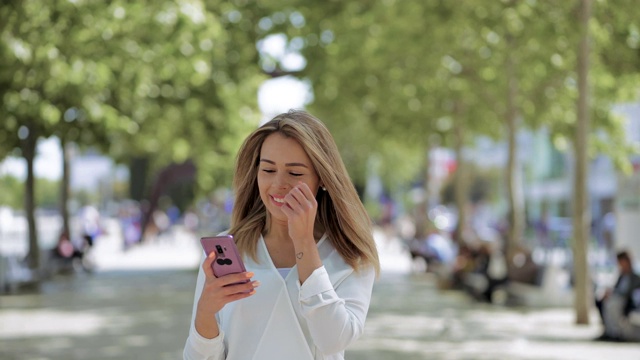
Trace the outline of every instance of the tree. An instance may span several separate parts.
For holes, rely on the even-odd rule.
[[[497,138],[507,132],[510,146],[509,164],[507,171],[512,232],[510,238],[519,241],[524,223],[522,185],[519,179],[520,167],[516,162],[517,149],[515,136],[521,127],[518,123],[523,115],[533,119],[539,103],[531,93],[550,86],[545,74],[554,75],[553,71],[546,71],[552,49],[542,52],[539,45],[548,34],[550,25],[537,25],[534,32],[522,31],[540,21],[536,14],[549,9],[526,4],[483,2],[471,7],[435,2],[395,2],[334,5],[326,11],[307,5],[296,8],[306,18],[307,27],[289,32],[293,44],[300,39],[326,39],[302,48],[302,53],[311,60],[302,74],[311,80],[315,93],[312,109],[345,130],[345,140],[337,139],[347,154],[348,166],[357,182],[366,174],[367,157],[374,153],[384,159],[383,176],[387,184],[414,178],[421,168],[414,165],[409,171],[397,171],[406,164],[400,157],[430,148],[433,142],[454,147],[458,161],[456,178],[458,182],[457,206],[460,210],[460,227],[465,225],[464,207],[466,202],[464,150],[478,134]],[[376,146],[381,143],[393,143],[395,151],[381,150]],[[528,71],[534,60],[543,74]],[[337,114],[350,122],[333,120]],[[353,138],[356,128],[362,141]],[[521,111],[523,100],[528,111]],[[353,157],[359,148],[362,156]]]
[[[4,121],[3,132],[8,148],[18,147],[26,162],[27,174],[25,185],[25,202],[24,206],[27,219],[29,238],[29,251],[28,255],[29,265],[33,268],[39,267],[39,249],[36,230],[34,184],[33,164],[36,154],[36,146],[39,138],[48,136],[50,122],[55,122],[58,115],[54,106],[47,102],[44,93],[49,90],[47,80],[52,69],[49,60],[49,43],[55,35],[46,32],[42,37],[35,36],[42,24],[48,24],[50,15],[46,8],[42,9],[33,2],[16,2],[2,7],[3,28],[2,60],[3,66],[0,75],[2,86],[0,90],[5,105],[0,116]]]
[[[591,221],[590,200],[588,189],[589,159],[595,142],[597,148],[607,152],[623,171],[629,172],[628,154],[632,152],[619,128],[621,124],[613,120],[609,114],[611,105],[615,101],[638,100],[638,87],[636,81],[640,75],[640,37],[637,26],[634,21],[640,13],[635,3],[625,2],[612,4],[598,3],[594,12],[592,0],[580,0],[578,16],[579,39],[577,54],[577,79],[578,93],[574,141],[573,140],[575,159],[573,216],[573,235],[575,286],[575,304],[576,323],[581,324],[588,324],[592,293],[588,260],[588,245],[590,238]],[[606,129],[610,138],[620,145],[602,147],[603,138],[598,134],[590,136],[593,116],[600,127]]]
[[[591,18],[591,0],[581,0],[580,13],[579,12],[580,40],[578,54],[578,87],[579,95],[577,105],[577,124],[574,144],[576,157],[576,166],[574,176],[574,213],[573,217],[574,241],[574,257],[575,287],[574,296],[575,300],[576,320],[577,324],[589,324],[589,311],[592,300],[589,282],[589,270],[587,261],[587,247],[591,218],[589,208],[589,197],[587,192],[588,164],[588,136],[590,124],[589,113],[589,63],[590,49],[589,22]]]
[[[288,33],[291,45],[297,47],[301,44],[301,52],[309,61],[300,76],[309,80],[314,90],[314,100],[309,109],[321,117],[333,130],[354,182],[363,185],[368,174],[371,157],[379,158],[382,165],[379,174],[388,188],[395,188],[414,181],[425,173],[428,151],[434,144],[452,144],[457,135],[461,150],[471,138],[459,131],[454,133],[452,129],[457,126],[466,133],[494,131],[495,127],[487,126],[485,108],[477,95],[468,90],[474,87],[472,56],[468,48],[449,48],[448,44],[473,41],[474,33],[460,13],[453,12],[450,5],[439,2],[396,2],[334,3],[321,9],[305,1],[291,12],[293,19],[302,16],[306,25],[302,27],[293,27]],[[456,27],[446,26],[450,22],[456,23]]]
[[[105,149],[120,162],[126,162],[133,157],[154,157],[152,164],[156,168],[193,158],[202,171],[198,172],[198,185],[205,191],[228,182],[233,157],[244,133],[257,124],[258,118],[255,103],[255,93],[263,76],[257,65],[255,18],[263,17],[259,6],[195,2],[179,4],[169,1],[125,2],[46,2],[32,0],[0,6],[1,31],[0,52],[0,93],[5,104],[0,113],[1,156],[18,147],[27,162],[25,209],[29,223],[30,265],[38,268],[38,245],[35,220],[33,162],[37,140],[54,135],[59,136],[64,147],[70,142]],[[62,194],[68,187],[68,166],[65,165]],[[66,213],[66,200],[63,194],[62,213]]]
[[[100,8],[100,4],[94,3],[75,4],[67,2],[44,3],[37,1],[15,2],[2,11],[5,18],[2,46],[8,50],[2,55],[3,70],[0,78],[3,84],[1,91],[6,105],[0,115],[5,120],[2,129],[8,140],[8,148],[18,147],[27,164],[27,179],[25,183],[25,211],[29,226],[29,263],[32,268],[39,268],[39,250],[35,216],[33,163],[38,139],[55,135],[60,138],[63,150],[70,141],[88,144],[105,144],[106,127],[95,118],[88,118],[81,108],[87,98],[96,97],[109,80],[104,75],[105,67],[87,55],[87,43],[96,38],[100,33],[92,33],[85,24],[89,13]],[[63,232],[69,232],[67,205],[69,171],[64,155],[61,207],[63,218]]]
[[[563,59],[569,56],[566,50],[566,37],[557,35],[565,33],[570,9],[565,5],[543,3],[506,1],[484,3],[483,10],[472,12],[469,16],[475,16],[486,41],[477,49],[481,54],[486,52],[489,61],[479,70],[479,75],[484,81],[483,92],[485,101],[493,104],[493,111],[503,122],[502,133],[508,145],[508,156],[505,171],[506,197],[508,208],[507,215],[509,227],[506,246],[508,258],[512,257],[513,251],[521,245],[525,227],[525,208],[523,166],[520,155],[518,136],[523,129],[535,129],[545,126],[552,126],[556,122],[564,120],[556,116],[549,116],[549,109],[555,103],[570,96],[564,90],[563,79],[568,76],[569,70],[564,64]]]

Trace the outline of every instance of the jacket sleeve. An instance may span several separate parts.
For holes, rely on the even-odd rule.
[[[224,333],[220,329],[220,333],[216,338],[208,339],[201,336],[197,331],[194,324],[197,306],[204,285],[205,277],[202,267],[200,267],[197,279],[190,328],[189,333],[183,352],[183,360],[221,360],[225,359]]]
[[[375,278],[375,270],[371,267],[362,269],[358,272],[353,271],[334,289],[326,269],[323,265],[314,271],[300,287],[299,299],[303,316],[307,321],[310,333],[317,348],[324,354],[332,354],[342,352],[362,334],[370,302],[373,285]]]

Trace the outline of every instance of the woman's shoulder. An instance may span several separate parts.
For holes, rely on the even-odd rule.
[[[375,278],[376,271],[372,265],[367,264],[363,264],[356,270],[349,264],[348,264],[327,238],[324,243],[319,244],[320,255],[324,266],[328,274],[332,284],[336,287],[346,279],[351,277],[360,278]]]

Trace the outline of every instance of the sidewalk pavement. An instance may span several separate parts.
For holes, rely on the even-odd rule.
[[[453,360],[462,359],[519,360],[541,359],[548,360],[565,360],[640,359],[640,343],[611,343],[591,341],[602,332],[597,311],[590,313],[591,324],[584,326],[576,325],[573,310],[569,308],[512,308],[479,303],[458,291],[444,291],[437,289],[436,280],[428,274],[412,275],[401,274],[387,275],[383,274],[375,287],[371,306],[363,336],[349,349],[347,359],[354,360],[382,360],[399,359],[408,360],[431,359]]]
[[[408,256],[397,240],[377,233],[378,250],[381,257],[382,273],[375,287],[364,334],[347,352],[347,360],[376,360],[399,359],[407,360],[430,359],[454,360],[461,359],[523,360],[528,359],[563,360],[640,359],[640,343],[628,343],[596,342],[592,340],[602,333],[599,315],[595,309],[590,313],[591,325],[576,325],[573,307],[506,307],[476,302],[461,291],[444,291],[437,288],[437,280],[433,274],[411,273],[411,265],[406,263]]]
[[[116,232],[100,239],[96,247],[97,272],[56,277],[42,285],[39,291],[0,296],[0,359],[179,359],[187,334],[192,308],[196,273],[201,253],[195,237],[177,228],[175,236],[122,253]],[[383,272],[375,286],[370,311],[363,336],[348,349],[346,358],[351,360],[420,359],[574,359],[640,359],[640,344],[603,343],[590,341],[600,333],[597,314],[591,313],[592,326],[575,326],[572,308],[510,308],[477,303],[458,291],[438,291],[434,278],[426,274],[410,274],[410,261],[403,247],[396,241],[377,235]]]

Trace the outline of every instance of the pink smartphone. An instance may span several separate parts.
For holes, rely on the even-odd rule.
[[[201,244],[207,256],[212,252],[216,251],[216,258],[212,265],[213,272],[216,277],[220,277],[228,274],[246,272],[246,270],[239,253],[232,235],[220,235],[222,236],[205,237],[201,238]]]

